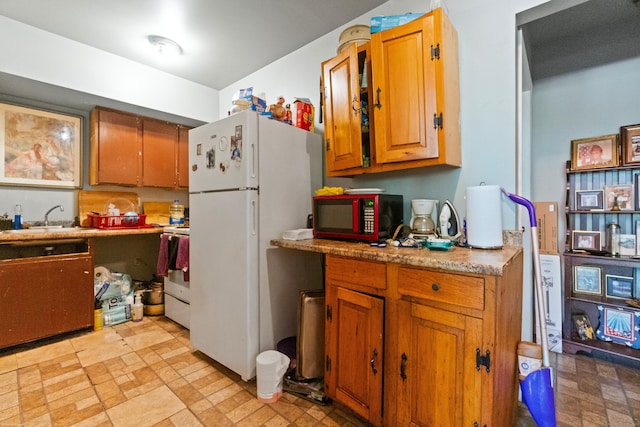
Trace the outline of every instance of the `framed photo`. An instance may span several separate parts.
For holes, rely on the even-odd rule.
[[[625,276],[610,275],[606,275],[606,297],[611,298],[624,299],[628,299],[632,298],[632,291],[634,282],[634,278]]]
[[[601,233],[598,231],[591,231],[573,230],[572,233],[572,249],[577,250],[588,250],[597,251],[601,250]]]
[[[635,125],[623,126],[620,129],[622,153],[622,165],[633,165],[640,164],[640,124]]]
[[[69,188],[80,188],[82,164],[81,156],[82,142],[82,134],[81,117],[7,104],[0,103],[0,122],[5,126],[0,132],[0,149],[3,160],[0,164],[0,185],[15,185]]]
[[[604,190],[579,190],[575,192],[575,209],[579,211],[591,211],[604,210]]]
[[[640,268],[634,268],[634,279],[633,298],[636,299],[640,299]]]
[[[572,316],[576,333],[580,340],[590,340],[595,338],[595,334],[590,322],[586,314],[583,313],[579,314],[574,314]]]
[[[596,331],[596,337],[601,340],[623,344],[632,348],[640,348],[640,341],[638,338],[638,334],[640,319],[640,311],[623,309],[619,307],[605,307],[599,304],[597,308],[599,312],[599,325]]]
[[[621,234],[619,238],[620,246],[620,255],[627,256],[636,256],[636,234]]]
[[[577,293],[602,295],[601,274],[601,270],[599,267],[587,266],[573,266],[573,278],[574,292]]]
[[[618,145],[618,134],[613,134],[590,138],[580,139],[571,141],[571,160],[572,170],[598,169],[599,168],[618,166],[619,162]]]
[[[634,188],[633,184],[622,184],[618,185],[604,186],[604,193],[606,208],[607,211],[616,210],[627,211],[634,210],[635,199],[634,198]]]

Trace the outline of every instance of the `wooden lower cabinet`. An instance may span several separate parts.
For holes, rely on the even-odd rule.
[[[0,260],[0,349],[52,336],[93,326],[94,289],[93,284],[93,251],[90,246],[83,252]],[[73,245],[50,242],[46,249],[54,251]],[[26,252],[30,248],[19,248],[15,251]],[[87,245],[80,243],[79,248]]]
[[[325,327],[326,362],[325,373],[325,387],[327,396],[351,408],[373,425],[446,427],[471,426],[511,427],[516,420],[518,396],[517,363],[517,344],[521,337],[522,295],[522,252],[504,266],[501,275],[462,273],[326,255],[326,293],[327,315]]]
[[[476,349],[481,347],[482,339],[482,320],[455,313],[405,301],[399,301],[400,329],[398,333],[399,339],[400,363],[398,367],[399,386],[397,396],[398,408],[397,417],[399,426],[473,426],[475,421],[479,421],[481,410],[481,377],[484,373],[476,371]]]
[[[380,425],[382,413],[382,381],[384,299],[332,285],[326,295],[332,314],[328,322],[331,326],[327,342],[327,353],[333,355],[328,358],[328,374],[325,378],[326,390],[329,396],[341,402],[375,425]]]

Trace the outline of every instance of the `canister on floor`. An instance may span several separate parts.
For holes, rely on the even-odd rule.
[[[290,364],[290,359],[284,354],[274,350],[268,350],[259,354],[256,358],[257,394],[258,400],[264,403],[272,403],[277,401],[282,395],[283,383],[284,375]]]

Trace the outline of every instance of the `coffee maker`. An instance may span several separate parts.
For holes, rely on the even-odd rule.
[[[411,211],[412,215],[410,225],[411,223],[411,231],[415,237],[428,239],[429,238],[437,238],[437,232],[435,223],[432,216],[437,213],[438,200],[426,199],[413,199],[411,202]]]

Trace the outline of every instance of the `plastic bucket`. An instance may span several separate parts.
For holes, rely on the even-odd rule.
[[[290,359],[286,355],[274,350],[268,350],[259,354],[256,358],[257,394],[258,400],[264,403],[272,403],[277,401],[282,395],[283,381],[284,375],[289,367]]]

